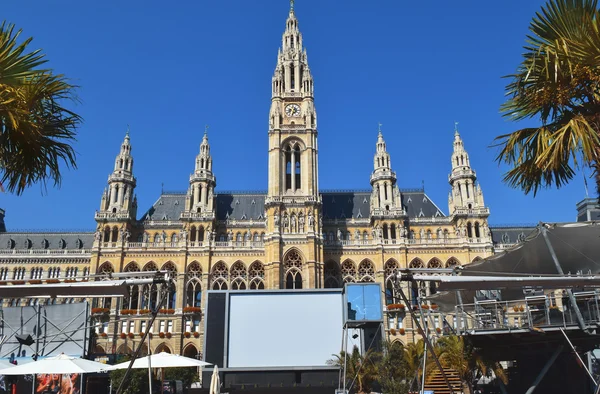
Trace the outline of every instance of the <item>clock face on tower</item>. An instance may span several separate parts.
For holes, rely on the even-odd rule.
[[[290,104],[285,107],[285,112],[286,116],[291,117],[299,117],[300,115],[301,109],[300,111],[300,106],[296,104]]]

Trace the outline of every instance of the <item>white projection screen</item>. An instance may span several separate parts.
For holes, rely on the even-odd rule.
[[[231,292],[229,304],[228,355],[227,367],[306,367],[325,366],[327,360],[332,359],[334,354],[339,354],[343,333],[343,300],[341,292],[254,292]]]

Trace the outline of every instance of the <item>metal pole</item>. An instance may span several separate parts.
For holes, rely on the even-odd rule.
[[[169,289],[169,287],[165,287],[161,289],[161,298],[152,312],[152,317],[148,326],[141,340],[140,344],[137,348],[134,354],[118,388],[116,394],[122,394],[123,389],[131,371],[133,364],[138,357],[142,347],[154,322],[161,307],[166,300]]]
[[[536,378],[534,382],[530,387],[525,394],[532,394],[535,390],[543,378],[562,351],[564,346],[560,344],[559,346],[548,360]]]
[[[560,330],[565,337],[568,343],[572,349],[574,353],[579,360],[583,367],[586,371],[589,376],[594,383],[595,384],[597,384],[592,374],[588,368],[587,367],[585,363],[581,358],[573,345],[563,329],[559,327]]]
[[[428,338],[424,335],[424,340],[430,351],[438,367],[441,372],[445,382],[451,393],[451,394],[455,394],[455,393],[438,358],[434,351],[434,349]],[[418,320],[414,314],[411,307],[410,314],[419,331],[423,332]],[[408,299],[407,298],[401,287],[399,287],[399,293],[404,302],[409,305]]]
[[[344,328],[343,346],[344,356],[344,362],[342,378],[343,378],[343,393],[346,393],[346,383],[347,377],[346,379],[347,367],[347,358],[348,336],[348,330],[347,323],[345,323]]]
[[[426,372],[427,352],[428,352],[427,345],[428,344],[424,343],[424,354],[423,359],[422,376],[421,389],[421,393],[424,393],[424,389]],[[427,333],[424,333],[424,335],[427,335]]]
[[[39,342],[41,330],[40,328],[41,318],[41,305],[37,304],[37,316],[36,337],[36,347],[34,361],[38,361],[37,360],[39,356]],[[85,344],[85,339],[84,342]]]
[[[147,342],[148,350],[148,370],[149,390],[149,394],[153,394],[152,380],[152,376],[151,357],[150,337],[148,334],[147,338],[148,344]],[[143,343],[144,343],[142,339],[140,347]]]
[[[541,232],[549,252],[551,256],[557,270],[560,275],[564,276],[564,273],[553,247],[548,237],[548,231],[546,227],[542,224],[540,224]],[[567,293],[569,297],[570,302],[572,306],[575,311],[576,315],[579,325],[582,330],[586,331],[586,325],[580,310],[576,302],[576,300],[571,289],[567,289]]]

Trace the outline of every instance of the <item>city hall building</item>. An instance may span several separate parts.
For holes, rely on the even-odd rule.
[[[98,227],[95,233],[10,233],[4,228],[4,211],[0,212],[0,284],[53,281],[78,281],[98,273],[167,270],[175,274],[177,286],[168,296],[152,329],[151,349],[195,356],[202,352],[205,290],[245,290],[335,288],[350,282],[378,282],[387,290],[391,287],[390,277],[396,268],[415,267],[442,268],[465,264],[488,256],[525,238],[528,228],[490,228],[487,221],[490,214],[461,136],[455,131],[452,156],[448,157],[449,187],[447,214],[421,189],[399,190],[396,174],[381,131],[373,134],[373,169],[370,179],[364,179],[365,190],[322,191],[319,182],[317,109],[314,99],[314,83],[296,16],[292,8],[288,17],[271,84],[272,98],[268,106],[268,190],[264,192],[232,193],[218,191],[217,176],[224,169],[214,168],[208,136],[204,135],[196,158],[189,158],[191,172],[188,189],[180,193],[163,193],[149,209],[139,210],[135,194],[134,141],[125,136],[94,217]],[[129,298],[94,300],[91,311],[95,334],[93,353],[129,353],[139,342],[146,327],[149,310],[156,305],[159,288],[148,286],[131,289]],[[386,324],[386,334],[407,342],[413,339],[413,327],[409,318]],[[13,299],[4,301],[4,305],[24,305],[43,301]],[[423,287],[424,294],[435,290]]]

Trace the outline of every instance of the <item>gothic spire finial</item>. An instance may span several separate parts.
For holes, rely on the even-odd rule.
[[[458,127],[459,123],[460,122],[456,121],[454,123],[454,127],[455,135],[459,135]]]
[[[126,136],[127,137],[129,137],[130,129],[129,123],[128,125],[127,123]]]
[[[294,10],[295,0],[290,0],[290,11],[293,12]]]
[[[208,132],[209,126],[210,125],[205,125],[205,129],[204,134],[206,136]]]

